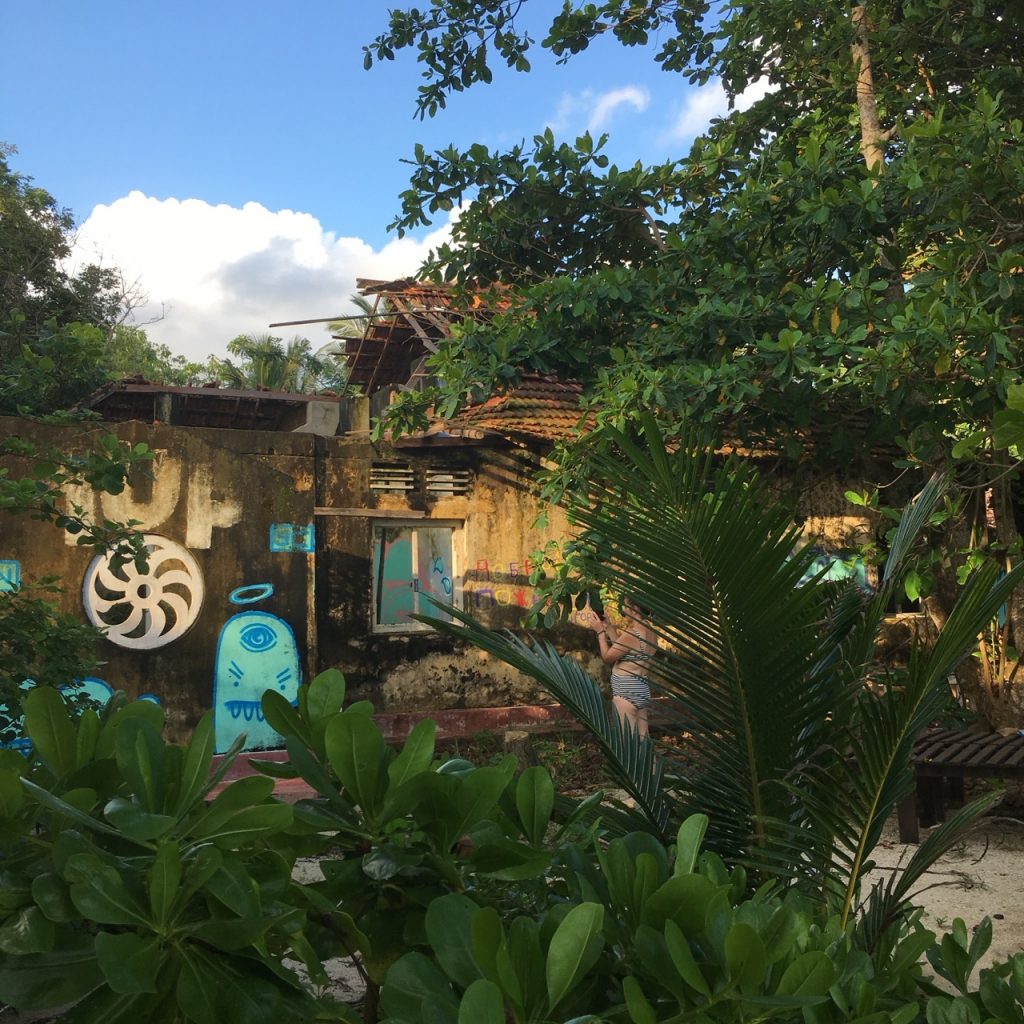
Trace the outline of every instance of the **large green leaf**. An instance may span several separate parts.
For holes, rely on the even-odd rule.
[[[530,766],[521,774],[516,786],[515,797],[516,807],[523,830],[529,842],[538,845],[542,842],[551,817],[554,803],[554,789],[549,771],[541,766]]]
[[[167,834],[177,822],[177,816],[147,812],[131,799],[116,797],[107,803],[104,809],[104,818],[131,839],[143,841],[156,839]]]
[[[346,689],[344,674],[336,669],[328,669],[316,676],[309,685],[306,692],[305,711],[311,732],[314,748],[322,757],[324,750],[324,737],[327,723],[332,716],[341,712]]]
[[[101,931],[96,937],[95,944],[97,961],[108,985],[116,992],[127,995],[157,992],[157,977],[163,958],[159,936],[142,937],[132,933],[115,934]]]
[[[781,996],[823,996],[829,991],[835,978],[835,968],[833,962],[825,952],[812,950],[800,955],[787,967],[779,981],[775,994]]]
[[[389,1018],[411,1021],[419,1020],[421,1007],[424,1001],[430,997],[451,1008],[453,1017],[457,1011],[458,1003],[448,980],[434,962],[422,954],[414,952],[405,955],[391,966],[387,973],[381,993],[381,1006]]]
[[[477,979],[466,989],[459,1007],[458,1024],[505,1024],[506,1018],[502,992],[495,983],[485,979]]]
[[[24,803],[25,799],[24,791],[20,783],[20,775],[10,771],[0,771],[0,819],[12,819],[17,815]]]
[[[22,1011],[41,1010],[73,1003],[100,985],[102,980],[91,940],[84,937],[79,944],[48,953],[19,956],[10,956],[0,959],[0,1000]]]
[[[279,803],[269,803],[250,807],[240,810],[214,824],[204,823],[201,829],[192,830],[194,837],[207,842],[211,841],[223,849],[236,849],[256,839],[283,831],[291,825],[294,819],[294,810],[290,805]]]
[[[0,952],[16,956],[29,954],[50,952],[54,947],[55,933],[53,922],[37,906],[26,906],[6,920],[0,928]]]
[[[67,883],[56,872],[48,871],[36,876],[32,881],[31,891],[32,897],[43,914],[52,921],[60,923],[76,919],[79,915],[71,902]]]
[[[604,908],[594,903],[582,903],[572,908],[558,927],[549,946],[546,963],[546,976],[549,1005],[553,1011],[596,962],[604,945],[601,933],[604,917]]]
[[[289,701],[277,691],[267,689],[261,699],[261,706],[266,723],[287,739],[294,737],[299,739],[305,746],[312,745],[312,735],[308,726],[302,719],[297,711]]]
[[[86,919],[102,924],[152,927],[148,911],[127,888],[118,870],[91,854],[81,853],[70,857],[63,873],[69,884],[70,896],[76,908]]]
[[[460,894],[452,893],[431,901],[427,909],[425,925],[430,946],[440,965],[450,978],[454,979],[461,988],[465,989],[482,976],[472,953],[473,941],[473,920],[480,908],[469,898]]]
[[[240,811],[262,804],[270,798],[274,790],[274,780],[264,776],[250,776],[233,781],[207,806],[198,811],[188,824],[188,833],[198,837],[203,837],[215,832],[230,818]]]
[[[471,939],[473,959],[484,977],[496,982],[498,976],[496,964],[497,953],[504,941],[504,933],[500,917],[494,907],[487,907],[476,911],[471,924]]]
[[[710,988],[698,965],[685,935],[674,921],[668,919],[665,923],[664,934],[667,948],[673,964],[680,977],[693,989],[706,997],[710,996]]]
[[[337,715],[326,726],[325,743],[328,760],[347,793],[369,819],[377,813],[382,783],[385,778],[385,745],[379,730],[374,722],[361,715]]]
[[[212,711],[205,713],[193,731],[185,750],[178,787],[178,793],[174,811],[179,816],[186,814],[200,797],[209,776],[215,748],[215,735]]]
[[[142,809],[151,813],[162,813],[165,809],[165,799],[167,788],[167,777],[165,765],[165,746],[158,732],[145,719],[133,718],[123,722],[118,731],[115,746],[115,754],[118,766],[129,789]]]
[[[75,764],[76,769],[82,769],[94,760],[101,727],[99,716],[94,708],[86,708],[79,717],[76,741]]]
[[[725,939],[724,948],[730,980],[745,994],[750,995],[761,993],[767,964],[763,942],[754,928],[744,922],[738,921],[733,923]]]
[[[397,788],[410,779],[428,770],[433,760],[436,730],[436,723],[430,719],[424,719],[415,725],[397,757],[388,766],[388,775],[391,788]]]
[[[676,847],[676,857],[673,872],[676,876],[692,873],[695,869],[703,840],[709,823],[707,816],[702,814],[695,814],[688,817],[680,826],[677,834]]]
[[[76,767],[76,752],[77,744],[76,729],[64,698],[56,689],[48,686],[38,686],[30,690],[24,699],[25,734],[31,739],[37,754],[58,777],[70,774]]]
[[[160,928],[168,923],[183,875],[183,869],[179,849],[175,843],[166,842],[159,844],[149,872],[148,882],[150,907],[155,922]]]

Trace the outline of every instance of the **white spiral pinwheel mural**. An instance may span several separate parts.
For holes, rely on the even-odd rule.
[[[148,552],[148,568],[143,573],[131,562],[112,569],[109,555],[97,556],[87,569],[83,585],[83,603],[90,623],[106,631],[107,639],[119,646],[137,650],[150,650],[164,646],[181,637],[195,621],[203,604],[204,586],[199,565],[189,551],[181,545],[155,534],[146,534],[143,539]]]

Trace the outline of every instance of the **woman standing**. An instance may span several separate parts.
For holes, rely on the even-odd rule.
[[[619,629],[606,617],[602,617],[591,611],[590,628],[597,632],[601,658],[605,663],[613,666],[611,680],[614,707],[618,714],[643,737],[648,734],[648,711],[651,695],[648,675],[650,664],[657,651],[656,634],[646,621],[651,612],[632,597],[624,601],[624,611],[629,621],[628,628]]]

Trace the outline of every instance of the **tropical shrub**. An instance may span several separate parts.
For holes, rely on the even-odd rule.
[[[273,779],[256,775],[221,785],[237,749],[214,768],[212,722],[207,715],[184,748],[162,742],[160,706],[115,696],[101,712],[88,708],[79,717],[55,689],[38,688],[25,697],[25,729],[34,746],[30,757],[0,751],[0,999],[21,1010],[66,1008],[61,1019],[71,1022],[238,1022],[357,1020],[353,1009],[314,992],[327,988],[326,957],[356,953],[369,979],[366,1020],[377,1019],[377,982],[387,1020],[428,1024],[596,1019],[651,1024],[661,1021],[803,1020],[805,1024],[907,1024],[927,1013],[928,1024],[1018,1024],[1024,1017],[1024,955],[981,972],[977,988],[970,979],[992,935],[987,921],[970,936],[960,921],[941,943],[910,919],[889,928],[873,953],[864,947],[863,920],[842,921],[821,902],[779,880],[753,889],[747,869],[703,847],[708,820],[700,814],[685,819],[668,848],[648,830],[610,838],[600,817],[585,830],[552,821],[558,799],[546,770],[531,767],[516,777],[509,761],[479,769],[460,759],[439,764],[433,757],[433,722],[421,723],[399,752],[386,748],[364,705],[340,711],[345,681],[331,671],[302,688],[296,709],[269,695],[264,708],[288,733],[292,762],[263,770],[302,775],[318,792],[293,808],[272,798]],[[291,876],[298,852],[320,854],[324,880],[300,885]],[[573,806],[576,820],[598,808],[599,793]],[[924,975],[925,955],[948,990]]]
[[[114,698],[100,714],[89,708],[77,718],[57,691],[41,686],[25,697],[25,730],[34,747],[29,760],[12,751],[0,751],[0,852],[3,864],[0,893],[0,999],[23,1011],[74,1005],[66,1019],[81,1022],[191,1021],[200,1024],[313,1020],[319,1010],[296,974],[281,963],[285,952],[323,974],[302,936],[306,916],[290,897],[292,863],[272,842],[293,824],[292,808],[270,798],[274,783],[260,776],[237,780],[210,799],[238,748],[213,771],[213,717],[205,716],[184,748],[162,741],[163,709],[152,703]]]
[[[544,876],[551,864],[548,833],[556,794],[548,772],[535,766],[516,777],[514,757],[480,768],[458,757],[439,764],[434,757],[436,725],[428,719],[417,724],[399,752],[386,744],[364,701],[341,710],[345,692],[343,674],[332,669],[300,688],[296,708],[273,690],[263,696],[263,710],[267,721],[285,737],[289,762],[252,762],[264,772],[277,776],[301,777],[317,794],[294,805],[302,852],[319,855],[323,879],[297,887],[311,918],[307,934],[320,956],[354,955],[365,975],[369,994],[368,1017],[373,1018],[376,991],[390,965],[409,950],[426,944],[424,924],[433,900],[446,894],[488,890],[500,901],[505,885],[537,887],[545,904],[547,885]],[[573,815],[560,829],[552,829],[551,842],[558,842],[572,824]]]
[[[683,1020],[730,1021],[771,1018],[814,1022],[865,1020],[909,1024],[918,1014],[919,956],[933,938],[927,931],[904,934],[881,971],[835,920],[822,921],[817,908],[793,891],[783,896],[770,885],[750,895],[743,869],[728,870],[717,854],[699,849],[708,820],[698,815],[685,820],[671,850],[643,831],[615,839],[603,847],[568,846],[550,904],[539,916],[520,915],[505,923],[492,908],[480,907],[464,895],[452,894],[433,901],[424,921],[433,958],[412,951],[389,970],[381,998],[387,1021],[397,1024],[538,1022],[578,1020],[631,1020],[637,1024]]]
[[[891,686],[873,661],[876,634],[915,538],[939,506],[945,483],[935,476],[903,513],[875,594],[817,576],[801,583],[814,557],[788,513],[772,496],[749,463],[717,459],[707,439],[688,434],[669,447],[651,416],[644,418],[638,436],[607,428],[593,435],[587,462],[593,476],[566,500],[582,532],[575,543],[576,568],[586,584],[632,594],[651,611],[650,622],[665,645],[653,676],[668,727],[689,735],[688,748],[700,755],[684,762],[673,747],[658,748],[608,712],[597,683],[548,644],[486,629],[459,609],[446,609],[457,622],[430,620],[437,629],[470,641],[536,678],[586,726],[606,753],[610,774],[636,801],[630,824],[664,840],[692,812],[710,816],[709,845],[731,863],[746,863],[753,879],[777,879],[819,901],[846,926],[856,917],[863,948],[882,949],[888,929],[906,913],[907,898],[927,866],[995,797],[978,800],[934,832],[889,884],[876,886],[858,917],[861,885],[885,822],[914,783],[908,763],[915,738],[945,703],[947,676],[1022,579],[1020,566],[1000,578],[997,566],[983,566],[972,574],[938,638],[930,648],[916,647],[900,686]]]
[[[927,1010],[928,1024],[978,1024],[994,1021],[1004,1024],[1019,1024],[1024,1018],[1024,953],[1017,953],[1006,961],[981,970],[977,989],[972,987],[971,978],[981,959],[988,950],[992,937],[991,923],[987,917],[970,935],[963,919],[954,920],[952,931],[927,950],[927,958],[936,973],[947,984],[944,989],[926,981],[922,987],[928,995]]]

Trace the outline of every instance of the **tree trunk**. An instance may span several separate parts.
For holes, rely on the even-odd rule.
[[[1007,601],[1002,622],[981,639],[977,651],[965,658],[956,669],[956,676],[962,698],[969,707],[979,713],[993,730],[1024,727],[1024,665],[1013,656],[1024,636],[1024,588],[1018,588]],[[978,489],[966,524],[962,523],[946,535],[944,544],[951,552],[967,547],[989,548],[990,539],[998,545],[992,553],[993,557],[1006,558],[1005,550],[1019,538],[1013,510],[1014,500],[1011,481],[1005,477],[993,482],[990,503],[985,496],[990,492]],[[933,626],[941,630],[953,607],[961,589],[956,579],[957,564],[950,564],[936,575],[932,594],[924,600],[924,607]]]
[[[853,8],[851,18],[855,33],[850,52],[857,72],[856,91],[857,106],[861,131],[861,151],[869,171],[881,174],[885,165],[884,136],[878,116],[873,77],[866,3]]]

